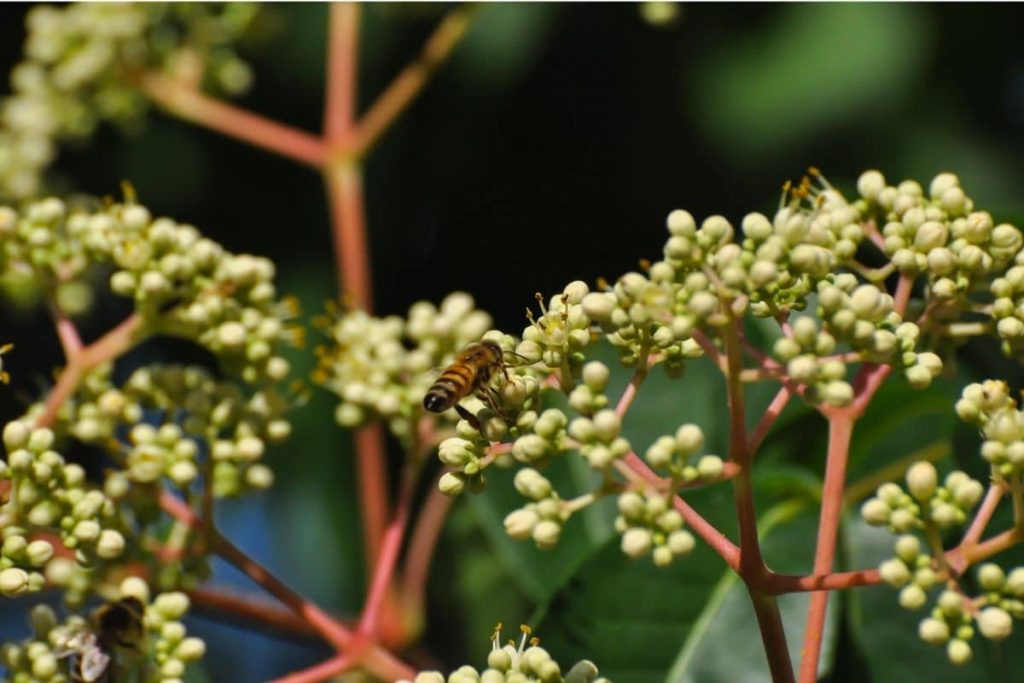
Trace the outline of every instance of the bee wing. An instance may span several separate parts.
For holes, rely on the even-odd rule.
[[[79,666],[84,683],[94,683],[100,680],[107,670],[110,662],[110,656],[98,647],[93,647],[82,652],[81,660]]]

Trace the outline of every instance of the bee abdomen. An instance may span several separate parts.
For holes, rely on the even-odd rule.
[[[423,405],[426,410],[437,413],[443,412],[449,408],[454,404],[454,396],[450,391],[443,387],[436,385],[424,396]]]
[[[469,368],[458,366],[452,366],[445,371],[432,386],[425,396],[423,404],[428,411],[440,413],[450,408],[461,398],[467,394],[473,382],[474,374]]]

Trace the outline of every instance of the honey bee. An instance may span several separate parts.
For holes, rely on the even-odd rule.
[[[145,607],[137,597],[127,596],[119,600],[101,605],[90,614],[88,626],[72,632],[60,643],[58,657],[71,657],[71,680],[81,683],[114,682],[110,668],[112,660],[119,647],[137,651],[145,635],[143,620]]]
[[[439,413],[453,407],[461,417],[479,428],[477,417],[458,404],[460,400],[474,394],[488,406],[500,414],[498,392],[489,382],[500,373],[508,380],[508,365],[505,360],[501,347],[495,341],[486,340],[468,345],[458,354],[453,362],[444,370],[425,395],[423,402],[424,408],[430,412]]]

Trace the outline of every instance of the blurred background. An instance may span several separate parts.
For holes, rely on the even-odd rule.
[[[782,183],[816,164],[832,183],[850,192],[860,171],[876,167],[895,181],[954,170],[971,196],[1003,222],[1024,220],[1024,49],[1020,44],[1021,7],[1011,5],[891,4],[683,4],[679,6],[519,4],[482,5],[464,42],[369,158],[365,181],[377,314],[402,314],[418,299],[438,301],[451,290],[469,290],[502,328],[518,334],[535,292],[553,293],[573,279],[613,278],[660,254],[668,211],[685,207],[698,218],[720,213],[737,224],[747,211],[774,211]],[[106,129],[86,146],[64,149],[53,173],[58,183],[94,195],[116,194],[126,178],[153,212],[193,223],[232,250],[270,256],[278,263],[280,291],[296,294],[311,317],[333,296],[334,276],[324,190],[315,172],[154,111],[137,136]],[[221,510],[228,535],[303,591],[337,612],[352,613],[361,605],[363,578],[348,438],[332,421],[333,399],[319,391],[297,418],[296,436],[269,456],[280,482],[271,493]],[[568,616],[553,622],[552,650],[592,647],[590,616],[551,598],[586,556],[579,548],[557,551],[558,570],[538,583],[539,552],[521,543],[513,549],[500,540],[500,516],[513,505],[507,492],[457,504],[435,568],[424,646],[409,656],[424,666],[482,665],[493,623],[512,625],[552,611]],[[326,6],[298,3],[267,5],[257,31],[240,49],[257,78],[242,106],[315,132],[321,124]],[[359,100],[365,106],[418,51],[447,6],[374,4],[362,11]],[[258,681],[314,662],[327,653],[315,643],[264,636],[197,616],[193,625],[210,644],[204,681]],[[14,341],[15,351],[3,359],[14,375],[13,391],[0,392],[0,420],[14,418],[50,381],[61,354],[43,310],[0,307],[0,342]],[[866,602],[839,624],[833,680],[898,680],[871,655],[872,642],[851,635],[869,610]],[[995,680],[1012,669],[1002,653],[976,655],[988,668],[953,671],[940,652],[918,643],[913,618],[902,627],[912,651],[936,665],[932,680]],[[0,69],[7,72],[19,59],[26,4],[0,6]],[[797,414],[792,423],[807,426],[802,453],[777,456],[780,468],[802,466],[812,478],[820,464],[806,450],[823,431]],[[706,400],[713,387],[681,396],[713,434],[725,414]],[[99,334],[128,310],[112,299],[80,322],[87,336]],[[617,681],[662,681],[677,652],[644,670],[608,672]],[[698,587],[701,604],[722,576],[720,564],[695,581],[682,562],[671,575]],[[968,349],[967,373],[989,372],[998,362],[991,346]],[[672,680],[758,681],[690,669]],[[139,351],[141,358],[190,352],[159,340]],[[4,638],[25,632],[22,616],[4,608]],[[609,538],[606,518],[588,527],[596,540]],[[648,431],[665,430],[651,399]],[[309,371],[312,352],[295,354],[298,369]],[[888,588],[875,590],[883,605],[896,603]],[[218,580],[246,584],[218,565]],[[666,641],[677,650],[683,634],[670,629]],[[921,663],[903,661],[920,681]],[[677,425],[679,409],[663,414]]]

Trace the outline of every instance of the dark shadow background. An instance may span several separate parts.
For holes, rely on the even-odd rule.
[[[572,279],[612,278],[661,252],[665,217],[672,208],[686,208],[699,218],[718,212],[737,223],[748,210],[772,211],[782,182],[813,164],[848,191],[861,170],[879,167],[892,181],[912,176],[926,184],[939,171],[957,171],[968,193],[1003,221],[1024,218],[1020,189],[1024,173],[1024,49],[1020,45],[1021,7],[1010,5],[705,4],[681,6],[678,20],[662,27],[645,22],[637,5],[508,5],[483,6],[466,41],[370,156],[365,180],[377,313],[401,314],[417,299],[438,300],[452,290],[469,290],[502,328],[518,332],[535,292],[555,292]],[[332,296],[334,278],[323,182],[312,171],[154,111],[139,136],[104,129],[88,146],[64,150],[55,169],[60,181],[93,195],[116,194],[126,178],[153,212],[192,222],[232,250],[268,255],[278,263],[280,290],[297,294],[311,316]],[[346,440],[331,420],[332,401],[321,395],[297,419],[296,437],[269,457],[281,481],[272,496],[225,507],[223,524],[241,545],[332,609],[352,611],[360,605],[361,558],[325,552],[336,547],[355,554],[357,529]],[[314,132],[320,126],[326,10],[322,4],[268,5],[262,35],[241,48],[256,73],[255,87],[239,104]],[[365,6],[361,39],[360,100],[364,107],[419,50],[445,6]],[[17,349],[3,360],[14,375],[14,391],[0,392],[1,419],[10,419],[51,381],[46,369],[60,363],[59,347],[42,312],[0,309],[0,342],[14,340]],[[245,640],[243,660],[210,659],[211,680],[240,681],[314,661],[314,646]],[[25,5],[0,6],[0,69],[6,71],[19,60]],[[427,632],[435,652],[456,657],[464,642],[484,643],[485,633]],[[238,652],[238,632],[198,619],[195,624],[216,653]],[[98,334],[125,313],[124,303],[106,301],[80,324],[88,336]],[[456,630],[443,584],[438,586],[437,622]],[[160,357],[178,349],[158,342],[141,353]],[[309,351],[295,357],[300,370],[311,362]],[[298,457],[306,463],[300,471],[284,465]]]

